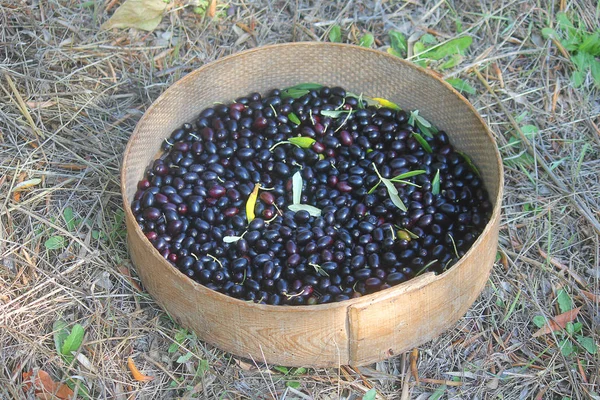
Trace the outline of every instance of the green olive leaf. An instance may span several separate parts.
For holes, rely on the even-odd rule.
[[[390,198],[394,205],[403,211],[407,211],[407,208],[398,195],[398,191],[393,182],[381,176],[375,164],[373,163],[373,167],[381,182],[383,182],[387,189]]]
[[[291,98],[296,99],[301,97],[307,94],[312,90],[318,90],[323,87],[323,85],[314,83],[301,83],[281,90],[281,96],[284,100],[286,98]]]
[[[292,137],[288,139],[289,143],[293,144],[299,147],[307,149],[311,147],[316,141],[315,139],[308,137]]]
[[[426,172],[425,170],[415,170],[400,174],[390,179],[391,181],[407,179],[407,178],[423,174],[427,173]]]
[[[303,210],[308,212],[311,216],[316,217],[322,216],[321,215],[321,210],[318,208],[310,205],[302,204],[293,204],[288,206],[289,211],[297,212]]]
[[[303,96],[309,93],[310,91],[311,90],[303,89],[287,89],[289,90],[282,91],[281,94],[281,98],[284,99],[290,98],[295,99],[301,98]]]
[[[369,190],[367,194],[372,194],[377,188],[381,184],[381,180]]]
[[[479,171],[470,158],[467,154],[456,150],[456,154],[457,153],[464,158],[464,159],[467,164],[475,174],[479,177],[481,177],[481,175]]]
[[[223,242],[226,243],[233,243],[238,241],[243,238],[240,236],[224,236],[223,238]]]
[[[439,169],[438,169],[432,183],[432,194],[435,195],[439,194],[440,192],[440,173]]]
[[[388,190],[388,194],[390,198],[396,207],[403,211],[407,211],[407,208],[398,195],[398,192],[393,183],[387,179],[384,178],[382,181],[384,183]]]
[[[303,184],[303,182],[300,171],[298,171],[293,175],[292,180],[292,185],[293,205],[297,205],[301,203],[301,196]]]
[[[288,120],[297,125],[300,125],[301,123],[300,119],[292,112],[287,115]]]
[[[329,274],[318,264],[313,263],[309,263],[309,266],[312,266],[319,275],[329,277]]]
[[[422,137],[419,133],[413,132],[413,136],[421,145],[426,152],[431,153],[432,153],[432,149],[428,142]]]
[[[332,118],[339,118],[343,116],[345,116],[351,113],[352,113],[352,111],[340,110],[321,110],[320,113],[323,117],[324,116]]]

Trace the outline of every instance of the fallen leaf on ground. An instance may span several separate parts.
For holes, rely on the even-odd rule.
[[[148,376],[141,373],[137,368],[132,358],[130,357],[129,356],[127,364],[132,374],[133,378],[137,381],[145,382],[146,381],[150,381],[154,379],[154,376]]]
[[[35,179],[31,179],[24,181],[22,181],[16,185],[13,189],[14,192],[19,192],[40,184],[42,179],[38,178],[33,178]]]
[[[587,291],[584,291],[582,290],[583,295],[590,300],[596,302],[596,303],[600,302],[600,297],[597,295]]]
[[[124,265],[120,265],[117,267],[119,271],[134,288],[141,292],[143,291],[139,284],[133,279],[128,268]]]
[[[211,0],[210,4],[207,11],[207,16],[210,18],[214,18],[216,14],[216,0]]]
[[[54,381],[47,372],[40,369],[32,380],[33,371],[25,372],[22,375],[24,388],[23,389],[26,394],[29,391],[33,385],[36,397],[40,398],[49,399],[53,397],[52,395],[59,399],[71,399],[74,393],[66,384],[59,384]]]
[[[50,107],[56,104],[56,101],[50,100],[46,101],[40,101],[42,102],[30,101],[26,102],[27,106],[31,108],[45,108]]]
[[[112,17],[101,26],[102,29],[121,28],[135,28],[147,31],[153,31],[158,25],[162,19],[163,12],[167,5],[163,0],[126,0],[115,12]]]
[[[572,322],[577,316],[581,308],[579,307],[558,315],[552,319],[549,319],[546,324],[532,335],[532,337],[538,337],[552,332],[557,331],[566,327],[567,323]]]

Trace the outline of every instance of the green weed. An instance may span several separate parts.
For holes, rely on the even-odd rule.
[[[600,27],[592,32],[588,32],[583,22],[576,16],[570,16],[562,12],[557,14],[555,28],[547,27],[541,30],[542,35],[548,39],[552,39],[560,44],[564,50],[568,53],[570,60],[573,64],[574,70],[571,75],[571,81],[574,87],[581,87],[585,81],[586,77],[590,72],[596,87],[600,88],[600,60],[596,59],[600,56]]]

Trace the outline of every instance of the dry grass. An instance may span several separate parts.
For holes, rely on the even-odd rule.
[[[600,343],[598,303],[600,271],[599,215],[600,95],[590,82],[575,90],[568,81],[572,65],[540,32],[560,9],[572,10],[582,16],[589,29],[595,28],[600,12],[592,0],[539,2],[514,0],[491,1],[445,0],[289,1],[233,0],[231,15],[215,23],[192,13],[183,0],[174,0],[158,29],[151,34],[132,30],[105,32],[98,28],[117,7],[114,1],[81,2],[72,0],[10,1],[0,4],[0,316],[0,399],[33,398],[34,394],[22,392],[21,372],[41,368],[60,382],[70,377],[87,385],[93,398],[316,399],[358,399],[372,386],[382,399],[428,398],[434,392],[453,399],[571,399],[598,398],[600,359],[582,350],[566,357],[556,348],[564,333],[532,338],[534,315],[554,316],[560,313],[556,300],[559,289],[565,289],[581,311],[577,320],[583,324],[583,334]],[[441,39],[457,36],[456,21],[475,39],[463,63],[446,74],[468,80],[478,91],[470,99],[493,130],[504,157],[510,161],[527,147],[509,145],[510,136],[519,137],[519,127],[531,124],[539,128],[528,149],[536,156],[530,165],[508,164],[500,249],[505,256],[494,270],[486,289],[465,317],[440,338],[419,348],[414,366],[420,380],[417,384],[408,353],[368,367],[302,371],[288,377],[259,363],[240,360],[185,334],[149,297],[136,289],[136,280],[126,275],[130,266],[124,240],[118,177],[123,148],[136,122],[154,99],[175,81],[202,64],[231,53],[268,43],[326,39],[330,26],[340,24],[350,43],[365,30],[375,34],[377,47],[388,45],[387,32],[395,28],[409,35],[431,28]],[[58,318],[85,326],[86,334],[81,352],[89,361],[91,369],[76,361],[69,365],[55,352],[52,325]],[[156,378],[147,384],[133,381],[125,363],[131,355],[143,372]],[[41,177],[42,183],[22,193],[17,202],[12,189],[21,181]],[[66,239],[65,248],[47,251],[45,241],[56,234]],[[62,216],[69,207],[80,221],[70,227]],[[190,361],[178,364],[177,358],[192,351]],[[285,389],[288,380],[298,381],[299,389]]]

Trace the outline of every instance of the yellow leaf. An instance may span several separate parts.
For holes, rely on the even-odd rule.
[[[374,98],[372,99],[380,103],[383,107],[387,107],[396,110],[400,110],[400,107],[396,104],[386,99],[380,98]]]
[[[18,183],[13,189],[14,192],[22,191],[32,187],[40,184],[42,179],[36,178],[33,179],[31,179]]]
[[[207,16],[210,18],[214,18],[216,14],[216,5],[217,1],[215,0],[211,0],[210,4],[207,11]]]
[[[163,0],[126,0],[115,12],[112,17],[101,26],[102,29],[121,28],[135,28],[147,31],[153,31],[161,21],[163,13],[167,5]]]
[[[127,364],[132,374],[133,378],[137,381],[150,381],[154,379],[154,377],[152,376],[147,376],[141,373],[137,368],[132,358],[130,357],[129,356]]]
[[[255,217],[255,211],[254,211],[257,200],[258,195],[258,191],[260,187],[260,184],[256,183],[254,189],[247,200],[246,207],[246,211],[247,217],[249,224]]]

